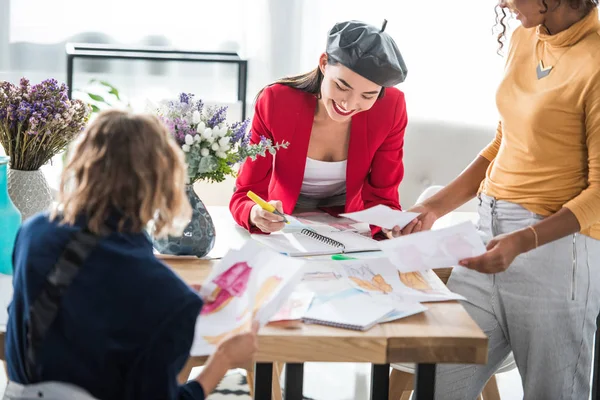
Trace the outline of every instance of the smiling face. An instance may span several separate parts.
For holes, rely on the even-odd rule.
[[[549,10],[544,13],[543,12],[546,8],[541,0],[500,0],[500,6],[509,9],[521,23],[526,28],[531,28],[543,24],[548,11],[550,11],[554,5],[552,1],[546,1]]]
[[[327,63],[327,54],[323,54],[320,59],[319,67],[323,74],[323,78],[321,86],[321,101],[330,118],[338,122],[342,122],[346,121],[356,114],[363,111],[369,110],[374,104],[383,87],[371,81],[352,71],[348,68],[338,63]]]

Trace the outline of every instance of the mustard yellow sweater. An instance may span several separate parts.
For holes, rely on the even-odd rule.
[[[531,29],[518,28],[513,35],[508,52],[505,76],[497,91],[497,106],[501,118],[495,139],[480,154],[491,162],[481,189],[483,192],[498,199],[518,203],[534,213],[548,216],[565,207],[572,211],[580,223],[582,233],[600,240],[600,23],[598,19],[598,10],[594,9],[589,15],[563,32],[550,36],[543,26]],[[553,67],[545,78],[537,79],[536,68],[541,60],[544,68]]]

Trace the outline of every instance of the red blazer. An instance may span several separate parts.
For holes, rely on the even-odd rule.
[[[281,200],[285,214],[291,214],[295,207],[302,184],[309,143],[317,100],[315,96],[302,91],[279,84],[275,84],[265,89],[257,101],[251,129],[251,142],[258,143],[263,135],[274,143],[289,142],[289,148],[280,150],[275,156],[258,157],[255,161],[247,160],[240,169],[235,191],[230,202],[230,210],[237,223],[253,233],[261,232],[249,223],[250,210],[255,203],[246,196],[247,192],[251,190],[266,200]],[[407,118],[404,94],[396,88],[387,88],[384,97],[376,101],[370,110],[358,113],[352,117],[346,176],[346,199],[345,210],[339,209],[329,213],[360,211],[382,203],[394,209],[400,209],[398,188],[404,175],[403,158],[404,133],[407,123]],[[380,229],[373,227],[373,235]]]

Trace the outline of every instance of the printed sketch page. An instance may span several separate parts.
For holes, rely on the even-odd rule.
[[[418,213],[407,212],[393,209],[384,205],[378,205],[368,209],[351,213],[341,214],[341,216],[357,221],[366,223],[388,229],[392,229],[396,226],[403,228],[407,225],[419,215]]]
[[[294,214],[294,216],[298,221],[306,226],[318,232],[354,231],[357,232],[370,232],[368,224],[361,223],[344,217],[336,217],[321,211],[310,211]]]
[[[382,322],[390,321],[418,313],[428,309],[417,303],[428,295],[407,287],[401,282],[398,271],[387,259],[366,259],[362,260],[330,261],[309,261],[303,269],[302,281],[295,290],[314,293],[315,296],[310,307],[316,307],[326,303],[352,298],[357,295],[364,296],[363,304],[365,309],[376,303],[384,303],[393,305],[395,310],[393,314],[387,316]]]
[[[460,260],[481,255],[486,251],[483,240],[471,222],[466,222],[447,228],[415,233],[397,238],[378,242],[381,249],[400,272],[422,271],[432,269],[452,267],[458,265]]]
[[[387,294],[398,302],[431,302],[464,299],[463,297],[450,291],[437,277],[432,270],[406,273],[400,273],[386,257],[378,259],[372,259],[341,261],[338,266],[341,270],[341,274],[348,278],[351,285],[360,290],[378,295]]]
[[[301,268],[306,262],[301,259],[292,259],[277,253],[253,241],[249,241],[239,250],[229,252],[213,270],[206,282],[201,286],[200,293],[205,302],[200,315],[196,323],[195,336],[191,351],[191,356],[202,356],[212,354],[218,345],[227,335],[242,332],[250,328],[253,319],[264,325],[276,313],[292,292],[294,287],[301,278]]]

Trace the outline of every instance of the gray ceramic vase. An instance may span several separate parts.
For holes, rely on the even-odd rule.
[[[164,254],[180,256],[188,256],[192,255],[200,258],[207,255],[212,249],[215,243],[215,228],[212,220],[205,206],[195,192],[192,185],[186,185],[186,193],[193,210],[191,222],[187,226],[181,236],[169,236],[162,238],[153,238],[153,243],[154,247],[159,253]]]
[[[40,212],[48,210],[52,204],[53,200],[52,193],[45,177],[41,170],[31,171],[25,171],[10,169],[8,171],[8,192],[12,201],[21,213],[23,221]]]

